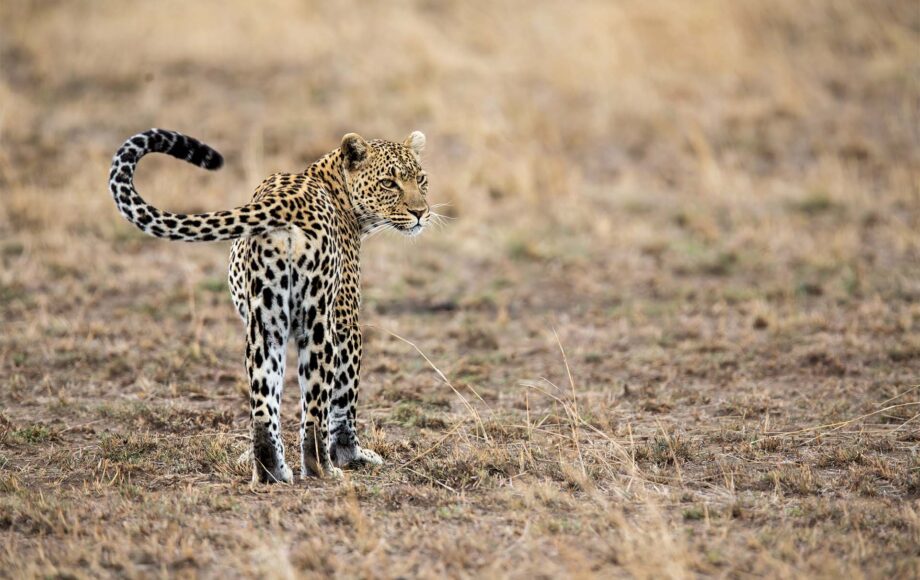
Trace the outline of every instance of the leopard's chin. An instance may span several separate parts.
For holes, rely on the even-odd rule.
[[[395,229],[407,237],[414,237],[419,235],[425,228],[425,226],[419,223],[412,226],[393,225]]]

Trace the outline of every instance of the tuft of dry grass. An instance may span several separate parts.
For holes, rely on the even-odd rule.
[[[920,14],[913,2],[838,0],[494,2],[178,2],[76,2],[0,2],[0,568],[10,577],[264,576],[427,577],[916,577],[920,564],[920,146],[918,141]],[[299,481],[289,486],[251,487],[240,457],[248,443],[241,329],[226,294],[226,245],[175,245],[145,237],[118,216],[104,187],[110,156],[124,137],[154,125],[180,130],[218,147],[227,158],[225,171],[209,175],[169,159],[144,159],[137,185],[154,204],[181,212],[238,206],[267,173],[299,170],[333,147],[346,131],[395,140],[418,128],[429,136],[424,162],[443,224],[413,243],[394,237],[372,239],[363,252],[365,356],[359,418],[364,442],[387,460],[383,469],[348,471],[345,482]],[[284,395],[286,444],[296,462],[296,384]]]

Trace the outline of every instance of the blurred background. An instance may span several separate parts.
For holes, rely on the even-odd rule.
[[[794,293],[803,286],[828,293],[918,292],[908,256],[916,253],[918,11],[912,2],[677,2],[658,0],[650,2],[394,2],[149,3],[24,1],[3,3],[0,181],[4,189],[3,233],[6,237],[36,234],[34,252],[57,244],[76,254],[97,251],[116,231],[128,236],[100,186],[111,153],[124,137],[151,126],[169,127],[199,137],[228,155],[227,171],[211,176],[161,160],[145,162],[140,185],[153,202],[177,210],[218,209],[244,202],[264,175],[277,171],[297,171],[337,144],[345,131],[397,140],[416,128],[428,133],[433,202],[448,203],[456,222],[409,252],[398,242],[398,255],[440,256],[451,247],[450,273],[459,276],[437,292],[458,299],[482,288],[457,288],[495,280],[466,276],[504,259],[546,262],[556,269],[581,267],[570,290],[613,301],[684,268],[697,286],[728,286],[718,272],[763,274],[756,292]],[[155,243],[148,251],[177,258],[188,250]],[[92,261],[74,254],[75,262],[93,268]],[[751,286],[742,274],[736,281],[742,291]]]
[[[412,241],[384,234],[364,248],[366,348],[362,412],[381,446],[424,428],[424,420],[392,423],[394,407],[409,418],[465,413],[416,352],[387,334],[393,331],[415,342],[459,388],[474,388],[491,411],[520,418],[525,405],[520,382],[545,377],[566,385],[555,329],[598,430],[642,440],[664,429],[681,429],[685,440],[716,455],[726,440],[709,438],[713,430],[781,429],[828,423],[872,411],[920,378],[920,9],[915,1],[800,0],[446,1],[26,1],[0,3],[0,381],[0,404],[11,431],[35,424],[54,430],[104,417],[112,430],[177,429],[176,407],[193,408],[220,432],[243,433],[246,425],[241,334],[224,283],[228,244],[183,245],[146,238],[118,215],[105,187],[110,157],[126,137],[152,126],[178,130],[218,148],[228,163],[214,175],[168,158],[146,158],[138,173],[138,188],[151,203],[177,212],[220,210],[241,204],[270,172],[299,172],[354,130],[367,138],[401,140],[414,129],[426,133],[431,202],[452,220]],[[876,483],[887,498],[920,491],[915,439],[887,449],[890,470],[866,475],[816,471],[806,495]],[[98,410],[114,399],[174,414],[159,424],[142,412]],[[892,429],[914,419],[915,406],[888,412]],[[783,449],[790,461],[809,463],[815,456]],[[766,476],[748,462],[751,490]],[[69,433],[73,436],[92,449],[98,435]],[[8,457],[28,457],[25,448],[10,447]],[[885,550],[882,539],[859,560]]]

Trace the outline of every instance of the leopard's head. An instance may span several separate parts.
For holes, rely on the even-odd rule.
[[[367,141],[357,134],[351,133],[344,136],[340,150],[347,187],[364,234],[369,234],[389,226],[408,236],[418,235],[429,223],[432,217],[427,199],[427,177],[420,165],[420,155],[427,140],[422,132],[416,131],[409,135],[403,143],[380,140]]]

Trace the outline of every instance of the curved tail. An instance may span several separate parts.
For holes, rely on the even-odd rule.
[[[109,180],[109,188],[120,213],[141,230],[155,237],[192,242],[230,240],[246,236],[262,234],[288,225],[288,221],[283,218],[284,209],[278,200],[261,200],[230,210],[196,214],[178,214],[161,210],[147,203],[136,191],[133,181],[134,173],[138,163],[143,156],[152,152],[165,153],[209,170],[219,169],[223,163],[223,158],[217,151],[195,139],[176,132],[160,129],[152,129],[129,138],[114,155]]]

